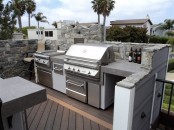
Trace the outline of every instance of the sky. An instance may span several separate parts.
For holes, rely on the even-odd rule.
[[[106,20],[106,25],[109,26],[111,21],[127,19],[139,19],[146,18],[147,14],[149,15],[151,20],[153,24],[163,23],[165,19],[174,19],[174,0],[115,0],[115,7],[114,9]],[[47,28],[55,28],[51,25],[54,21],[65,20],[74,20],[80,22],[97,22],[97,14],[93,12],[91,1],[93,0],[35,0],[37,7],[35,12],[34,13],[42,12],[45,17],[46,15],[48,22],[49,20],[49,24],[45,23],[41,23],[40,26]],[[28,26],[28,16],[26,13],[22,18],[22,25],[24,26]],[[37,26],[37,23],[33,17],[31,20],[31,25],[33,26]],[[103,22],[103,18],[101,15],[101,22]],[[5,3],[9,0],[4,0],[4,4]]]

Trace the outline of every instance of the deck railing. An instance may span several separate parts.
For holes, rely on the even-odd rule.
[[[165,126],[166,128],[170,128],[174,129],[174,112],[173,108],[174,110],[173,106],[174,104],[172,104],[172,98],[174,98],[174,91],[173,93],[174,89],[173,91],[174,87],[174,82],[172,81],[165,80],[161,79],[156,79],[157,82],[161,82],[162,84],[162,94],[167,94],[163,91],[166,90],[164,91],[170,90],[167,93],[169,94],[167,98],[166,96],[168,95],[162,95],[162,97],[165,97],[161,99],[161,108],[159,120],[159,124],[161,124]],[[169,102],[167,104],[169,105],[164,104],[163,100],[164,102],[165,100]],[[163,88],[168,88],[166,89]]]

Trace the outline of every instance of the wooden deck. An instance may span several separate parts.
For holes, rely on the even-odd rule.
[[[61,105],[49,99],[48,100],[31,108],[27,109],[27,117],[29,130],[110,130],[108,129],[102,125],[95,123],[97,122],[92,121],[84,116]]]
[[[64,94],[48,88],[46,88],[47,90],[47,101],[46,101],[31,108],[27,109],[27,118],[29,130],[110,130],[112,129],[113,115],[113,105],[107,109],[105,110],[98,109],[81,102],[78,101],[69,97]]]

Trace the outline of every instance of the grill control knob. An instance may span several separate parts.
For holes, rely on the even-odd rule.
[[[77,71],[80,72],[79,68]]]
[[[73,71],[75,71],[75,68],[73,68]]]
[[[88,74],[90,75],[91,74],[89,70]]]
[[[68,67],[69,70],[72,68]]]

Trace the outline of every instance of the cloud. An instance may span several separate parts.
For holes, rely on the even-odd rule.
[[[173,12],[174,0],[116,0],[115,7],[113,11],[111,13],[109,17],[107,17],[107,25],[109,25],[111,21],[119,19],[128,19],[141,18],[145,18],[148,13],[153,23],[159,23],[164,21],[164,19],[169,18],[174,18],[174,14],[170,12]],[[45,23],[41,23],[41,26],[49,27],[50,28],[53,21],[66,20],[73,20],[81,22],[96,22],[97,20],[97,15],[93,12],[91,1],[92,0],[35,0],[37,4],[37,8],[36,12],[43,12],[43,14],[48,17],[47,18],[50,23],[50,25],[49,25]],[[28,17],[26,14],[23,19],[23,25],[27,26],[28,22]],[[31,21],[33,25],[37,25],[37,24],[33,17]],[[102,21],[102,16],[101,19]]]

